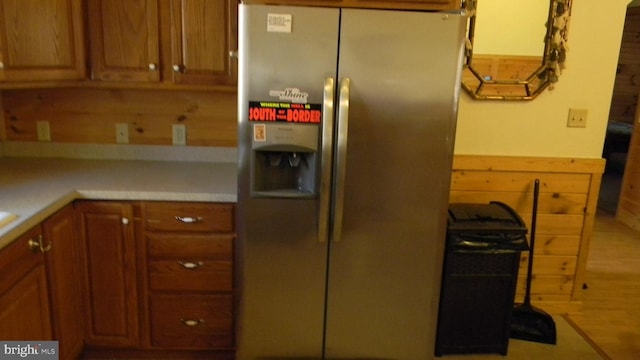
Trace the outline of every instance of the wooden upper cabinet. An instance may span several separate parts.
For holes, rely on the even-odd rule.
[[[235,51],[237,44],[237,0],[89,0],[88,9],[91,49],[91,67],[92,79],[96,80],[120,82],[161,82],[165,84],[202,85],[236,85],[236,61],[230,57],[230,52]]]
[[[90,34],[90,52],[91,76],[93,80],[143,82],[160,80],[159,28],[158,9],[158,0],[88,0],[88,19]]]
[[[244,0],[243,3],[279,4],[288,5],[316,6],[335,7],[366,8],[397,9],[436,11],[461,9],[461,0]]]
[[[0,81],[7,82],[48,81],[82,79],[85,75],[84,46],[83,40],[81,0],[0,0]]]
[[[170,66],[171,76],[174,82],[182,84],[221,85],[235,85],[237,77],[237,61],[231,55],[237,48],[237,0],[170,0],[170,15],[171,62]]]

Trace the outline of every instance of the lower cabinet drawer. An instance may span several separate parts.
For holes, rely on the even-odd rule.
[[[149,262],[148,270],[149,278],[149,285],[151,290],[177,290],[200,291],[232,291],[232,261],[204,259],[200,260],[187,260],[167,259],[155,260]]]
[[[177,349],[227,349],[233,347],[233,336],[232,295],[152,295],[150,299],[150,316],[151,340],[152,346]]]

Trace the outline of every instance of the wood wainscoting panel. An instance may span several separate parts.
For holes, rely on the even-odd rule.
[[[465,155],[456,155],[454,159],[450,196],[450,202],[486,203],[490,201],[500,201],[515,209],[531,230],[534,179],[540,179],[540,192],[537,218],[535,255],[532,280],[532,301],[551,313],[563,313],[576,310],[580,306],[579,295],[583,280],[602,173],[604,169],[604,159],[545,158]],[[523,302],[527,271],[528,252],[522,252],[516,296],[516,302]]]
[[[188,91],[118,89],[61,88],[53,89],[8,90],[2,92],[6,136],[7,141],[37,141],[37,121],[49,121],[52,142],[71,143],[116,144],[115,124],[124,123],[129,124],[129,143],[139,145],[172,145],[172,124],[185,124],[187,133],[187,146],[210,146],[233,147],[237,142],[237,98],[235,92]]]

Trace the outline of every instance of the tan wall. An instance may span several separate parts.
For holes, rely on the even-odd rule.
[[[543,93],[531,102],[481,101],[472,100],[467,94],[461,94],[455,149],[456,154],[506,155],[513,156],[597,158],[601,157],[616,72],[619,51],[628,0],[612,0],[608,1],[572,1],[572,10],[568,33],[568,48],[566,67],[554,89]],[[588,109],[587,128],[570,128],[566,127],[569,108]]]

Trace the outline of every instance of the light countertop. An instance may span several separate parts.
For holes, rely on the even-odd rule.
[[[236,202],[236,164],[229,162],[214,163],[208,162],[183,162],[161,161],[54,159],[0,157],[0,212],[14,213],[18,217],[0,229],[0,250],[32,227],[38,224],[64,206],[76,199],[122,200],[204,201],[209,202]]]

